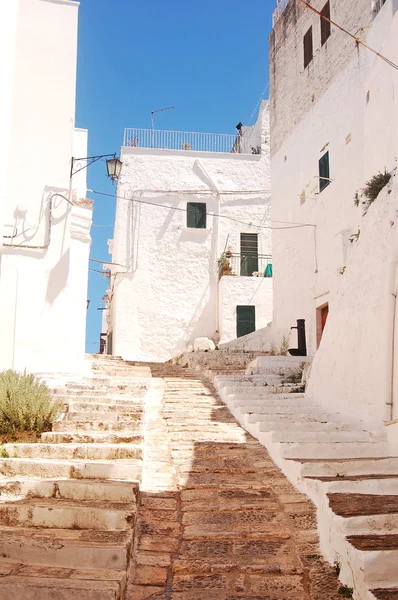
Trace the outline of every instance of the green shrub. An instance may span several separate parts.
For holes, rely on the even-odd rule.
[[[386,171],[386,168],[383,173],[380,172],[372,177],[369,181],[367,181],[363,190],[363,194],[368,200],[370,205],[377,197],[380,192],[389,182],[391,178],[391,174]]]
[[[50,430],[53,422],[62,413],[62,403],[52,399],[48,387],[36,377],[25,373],[21,374],[11,370],[0,373],[0,433],[4,434],[17,432],[32,431],[39,433]]]

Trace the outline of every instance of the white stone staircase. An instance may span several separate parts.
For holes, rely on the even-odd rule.
[[[232,359],[229,366],[230,374],[222,367],[223,355],[213,351],[211,359],[187,355],[180,359],[180,365],[188,361],[190,366],[199,369],[212,380],[222,399],[240,424],[266,447],[272,458],[299,490],[307,494],[317,507],[318,525],[322,553],[330,563],[335,563],[340,572],[341,582],[352,589],[355,600],[398,600],[398,449],[388,444],[385,428],[361,420],[349,421],[332,407],[328,410],[306,397],[304,393],[297,393],[298,383],[288,383],[290,373],[295,372],[304,359],[289,357],[257,357],[243,372],[244,354],[238,360],[240,372],[233,373]]]
[[[41,443],[22,443],[6,444],[2,447],[9,457],[0,460],[0,600],[77,600],[121,600],[124,596],[130,552],[133,536],[139,484],[141,477],[144,403],[151,377],[149,369],[129,366],[112,357],[93,357],[93,375],[86,379],[65,384],[53,391],[64,402],[65,412],[52,431],[42,434]]]

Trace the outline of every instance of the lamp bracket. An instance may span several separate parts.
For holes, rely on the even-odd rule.
[[[71,164],[70,178],[71,178],[78,173],[103,158],[109,158],[111,157],[116,158],[116,153],[112,153],[114,154],[109,154],[93,156],[88,157],[78,158],[72,157]],[[74,165],[80,161],[87,161],[84,166],[74,170]]]

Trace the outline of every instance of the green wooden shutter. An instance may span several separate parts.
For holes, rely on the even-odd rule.
[[[206,228],[206,203],[187,203],[187,228]]]
[[[329,152],[326,152],[319,161],[319,191],[321,192],[330,184],[329,177],[330,179],[329,156]]]
[[[255,306],[237,306],[236,314],[237,316],[237,336],[238,338],[253,332],[256,330],[255,323]]]

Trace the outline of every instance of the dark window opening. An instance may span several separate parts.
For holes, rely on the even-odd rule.
[[[319,161],[319,192],[322,192],[330,183],[330,179],[329,156],[329,152],[326,152]]]
[[[331,34],[330,11],[330,2],[328,1],[324,6],[321,11],[321,15],[320,19],[321,23],[321,45],[324,45],[327,40]]]
[[[385,4],[386,0],[375,0],[374,5],[374,13],[375,15],[380,11],[384,4]]]
[[[238,338],[253,332],[256,330],[255,325],[255,306],[237,306],[236,310],[237,320],[237,336]]]
[[[329,307],[328,302],[316,309],[316,315],[317,337],[317,347],[319,347],[328,316],[329,311]]]
[[[206,203],[187,203],[187,228],[206,228]]]
[[[247,233],[240,233],[240,252],[241,256],[240,275],[243,276],[252,276],[253,272],[258,271],[258,234]]]
[[[304,70],[309,64],[313,58],[313,44],[312,29],[312,25],[308,30],[304,36],[303,40],[304,52]]]

